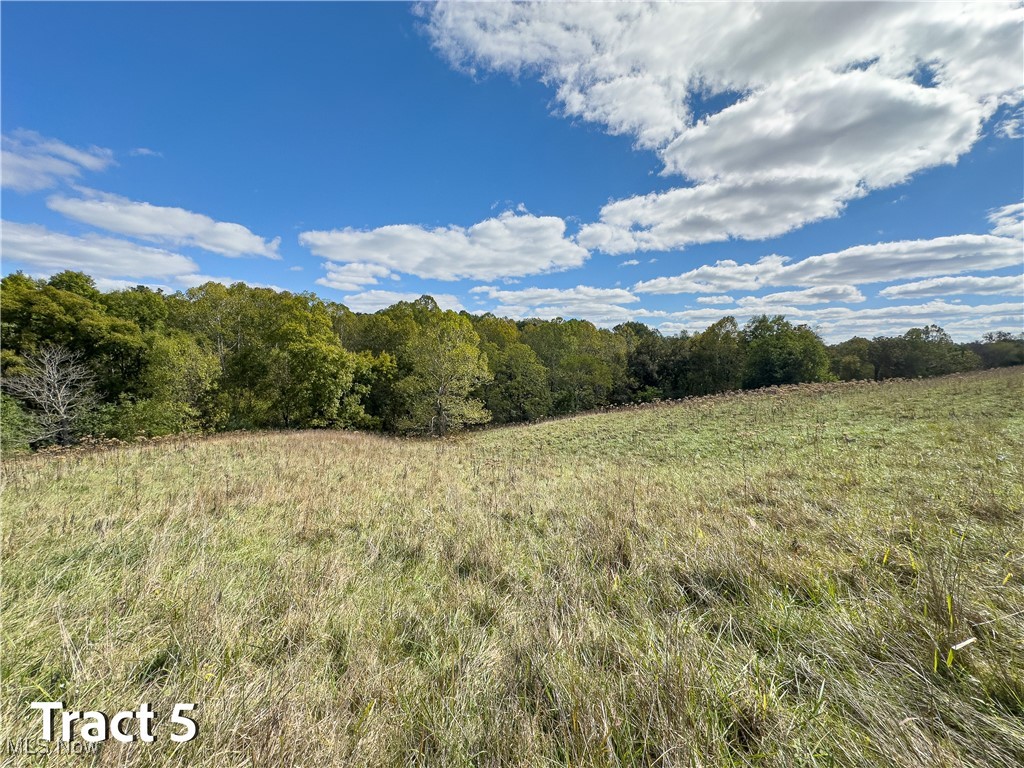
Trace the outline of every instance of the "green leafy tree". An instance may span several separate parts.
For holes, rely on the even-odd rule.
[[[743,378],[744,354],[743,340],[734,317],[728,316],[716,322],[700,333],[693,336],[689,344],[687,387],[688,394],[697,395],[711,394],[739,388]]]
[[[520,331],[513,321],[486,315],[477,320],[474,326],[481,340],[481,350],[485,353],[493,379],[482,387],[482,398],[495,423],[509,423],[540,419],[551,411],[551,398],[547,370],[540,361],[534,351],[520,340]]]
[[[554,413],[565,414],[590,409],[616,401],[621,402],[628,399],[628,386],[626,382],[626,341],[611,332],[598,330],[591,322],[575,319],[566,321],[559,318],[548,322],[536,320],[525,321],[522,330],[523,341],[533,349],[548,372]]]
[[[867,338],[855,337],[847,341],[832,346],[828,349],[832,372],[837,379],[845,381],[861,379],[873,379],[875,374],[875,369],[870,357],[871,343]]]
[[[990,368],[1017,365],[1024,365],[1024,334],[1015,335],[1008,332],[992,332],[984,335],[982,340],[969,344],[968,348],[979,357],[983,367]]]
[[[807,326],[795,326],[780,315],[773,316],[761,315],[751,319],[743,331],[746,348],[743,375],[743,385],[747,388],[830,380],[831,376],[828,352],[820,338]]]
[[[670,345],[659,332],[642,323],[636,322],[629,322],[616,326],[613,330],[616,335],[622,338],[626,348],[627,398],[634,402],[647,402],[666,396],[668,372],[668,356]]]
[[[956,344],[942,328],[936,325],[929,325],[922,328],[912,328],[904,334],[905,352],[903,377],[927,377],[971,370],[980,367],[981,361],[972,351]]]
[[[144,332],[162,329],[170,311],[167,297],[160,291],[155,291],[145,286],[139,286],[129,289],[115,291],[101,295],[99,301],[104,305],[111,316],[133,322]]]
[[[19,273],[4,277],[0,286],[3,318],[4,370],[19,368],[19,360],[46,344],[57,345],[79,356],[94,374],[98,395],[110,401],[124,393],[135,394],[141,387],[147,349],[141,330],[136,323],[109,314],[92,279],[82,273],[62,272],[45,281],[32,280]]]
[[[479,338],[468,319],[453,312],[436,311],[421,318],[422,323],[405,353],[412,364],[412,372],[399,383],[406,400],[408,410],[401,426],[409,430],[441,436],[469,425],[486,423],[491,417],[481,400],[472,393],[491,379],[486,356],[479,348]]]
[[[679,398],[695,394],[691,389],[692,370],[691,345],[692,340],[688,333],[684,331],[676,335],[662,338],[663,352],[659,372],[659,378],[658,385],[663,397],[674,398]]]
[[[175,303],[169,321],[203,340],[202,346],[215,356],[220,369],[216,410],[226,413],[225,426],[255,428],[348,426],[352,419],[358,419],[351,396],[354,388],[357,363],[354,355],[343,347],[335,329],[336,312],[313,294],[297,294],[249,287],[241,283],[226,287],[210,283],[190,290]]]

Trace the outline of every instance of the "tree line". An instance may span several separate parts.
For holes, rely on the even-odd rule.
[[[291,428],[357,428],[397,433],[443,435],[472,425],[522,422],[609,406],[800,382],[928,376],[1024,363],[1024,335],[992,334],[972,344],[957,344],[937,325],[913,329],[902,336],[852,339],[829,347],[807,326],[793,324],[781,316],[757,316],[741,327],[732,316],[723,318],[700,333],[665,336],[641,323],[627,322],[608,330],[583,320],[519,320],[442,310],[429,295],[366,315],[316,296],[211,282],[173,295],[142,286],[105,293],[84,273],[65,271],[43,281],[16,272],[0,281],[2,414],[4,450],[71,442],[85,435],[126,439],[186,432]]]

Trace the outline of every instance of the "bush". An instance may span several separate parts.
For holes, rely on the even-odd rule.
[[[106,404],[97,409],[87,426],[88,432],[96,436],[128,440],[140,437],[155,437],[187,431],[192,423],[192,413],[184,404],[153,399],[134,400],[123,397],[118,404]]]
[[[33,431],[33,419],[21,406],[16,399],[6,394],[0,394],[0,452],[6,456],[29,452]]]

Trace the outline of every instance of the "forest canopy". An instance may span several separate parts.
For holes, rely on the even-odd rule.
[[[103,294],[85,273],[64,271],[44,281],[16,273],[3,277],[0,296],[2,322],[3,440],[5,451],[74,441],[85,435],[120,438],[240,429],[355,428],[410,434],[444,435],[472,425],[522,422],[609,406],[803,382],[930,376],[1024,363],[1024,336],[997,332],[970,344],[957,344],[940,328],[931,324],[894,337],[854,338],[828,347],[812,329],[777,316],[758,315],[741,327],[732,316],[723,318],[700,333],[666,336],[639,322],[627,322],[606,330],[582,319],[513,320],[441,309],[429,295],[364,315],[314,295],[210,282],[172,295],[142,286]],[[75,382],[77,397],[65,403],[69,382]]]

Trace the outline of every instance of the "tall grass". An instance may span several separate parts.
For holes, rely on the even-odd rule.
[[[77,764],[238,766],[403,765],[791,766],[1016,766],[1024,764],[1024,613],[1024,489],[1024,376],[1017,370],[931,380],[755,393],[487,431],[439,442],[334,432],[233,435],[8,461],[3,494],[2,731],[5,738],[40,735],[33,699],[62,700],[68,708],[116,711],[150,701],[161,715],[179,701],[198,702],[199,739],[181,746],[159,736],[155,745],[109,743]]]

